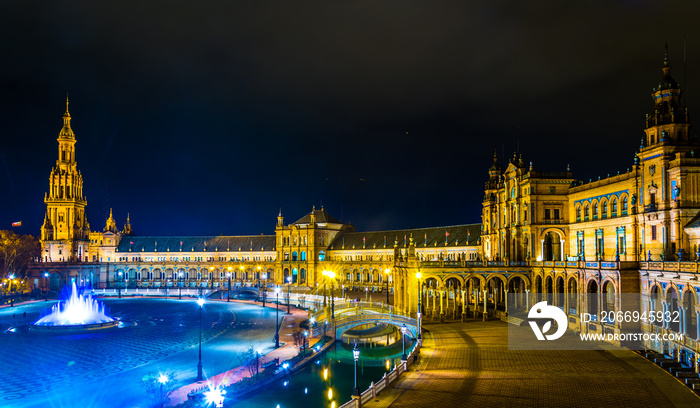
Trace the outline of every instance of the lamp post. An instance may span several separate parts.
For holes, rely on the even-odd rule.
[[[256,358],[256,381],[258,380],[259,374],[259,358],[261,353],[259,349],[257,349],[255,350]]]
[[[421,306],[422,290],[421,279],[422,275],[421,272],[417,272],[416,275],[418,283],[418,304],[417,319],[418,327],[417,338],[420,346],[422,338],[421,336],[422,328],[421,322],[422,323],[421,317],[422,317],[421,313],[422,311]]]
[[[355,379],[353,393],[353,399],[359,399],[360,396],[358,384],[357,370],[357,366],[359,358],[360,352],[357,346],[357,343],[355,343],[353,351],[354,363],[354,374]]]
[[[245,269],[244,266],[240,266],[241,276],[241,284],[239,287],[238,292],[239,300],[240,298],[240,293],[241,289],[244,284],[244,279],[246,279]]]
[[[287,313],[288,315],[291,314],[290,311],[291,293],[291,289],[292,277],[290,276],[287,277],[288,284],[288,288],[287,305]]]
[[[231,286],[231,281],[232,273],[231,271],[232,269],[229,265],[228,270],[228,289],[227,302],[230,302]]]
[[[11,298],[11,307],[13,307],[14,303],[14,299],[13,286],[12,284],[15,276],[16,275],[12,274],[10,275],[9,276],[10,280],[9,282],[10,286],[9,290]]]
[[[401,328],[402,338],[402,347],[403,351],[402,358],[401,357],[402,361],[403,362],[407,361],[407,357],[405,347],[405,337],[407,330],[407,328],[405,324],[403,324]]]
[[[325,270],[321,273],[325,276],[330,279],[331,283],[331,292],[330,296],[331,312],[331,318],[333,319],[335,318],[334,313],[334,303],[335,305],[334,296],[334,286],[335,272],[326,270]],[[325,286],[325,281],[324,284]]]
[[[275,347],[279,349],[279,320],[278,316],[279,312],[279,294],[280,290],[278,286],[277,288],[276,286],[275,291],[277,303],[275,308],[276,310],[276,321],[275,342]]]
[[[389,275],[391,271],[388,268],[384,271],[386,275],[386,300],[388,306],[389,304]]]
[[[118,273],[119,278],[119,282],[117,282],[118,296],[118,298],[121,298],[121,286],[122,276],[123,274],[120,270]]]
[[[168,376],[163,374],[162,374],[158,376],[158,381],[160,384],[160,407],[163,408],[164,406],[164,399],[163,388],[164,384],[168,382],[169,380]]]
[[[49,275],[46,271],[44,274],[44,276],[46,279],[46,286],[45,301],[49,300],[48,299],[49,287]]]
[[[182,289],[183,280],[183,276],[182,272],[180,272],[178,273],[179,279],[178,285],[179,287],[179,299],[181,299]]]
[[[302,356],[305,356],[306,352],[307,345],[307,341],[308,331],[304,331],[303,335],[304,335],[302,348],[303,352]]]
[[[260,266],[259,266],[255,269],[257,269],[257,278],[258,282],[257,284],[259,296],[258,297],[260,298],[261,283],[260,270]]]
[[[266,282],[267,278],[267,274],[265,273],[262,274],[264,285],[264,289],[262,293],[262,306],[264,309],[265,305],[265,301],[267,289],[267,285]]]
[[[345,299],[344,290],[345,290],[345,286],[343,283],[342,288],[342,298]]]
[[[205,300],[201,297],[197,300],[197,304],[200,306],[199,323],[199,359],[197,367],[197,381],[203,381],[202,368],[202,355],[201,351],[202,337],[202,311]]]

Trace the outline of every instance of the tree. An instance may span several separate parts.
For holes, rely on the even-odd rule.
[[[252,379],[258,372],[258,365],[259,359],[253,347],[251,345],[248,349],[237,354],[236,359],[238,361],[239,365],[244,367],[249,374]]]
[[[169,397],[175,390],[175,383],[176,374],[173,372],[169,372],[156,375],[155,373],[151,372],[143,378],[140,383],[144,389],[150,400],[152,408],[161,408],[167,406],[169,401]]]
[[[293,338],[295,346],[301,349],[304,345],[304,332],[302,329],[298,328],[294,330],[293,334]]]
[[[0,230],[0,273],[3,276],[14,274],[19,277],[25,277],[29,262],[39,256],[41,252],[39,242],[37,238],[31,235],[18,235],[12,231]]]

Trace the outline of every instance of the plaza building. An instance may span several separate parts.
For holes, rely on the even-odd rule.
[[[36,290],[54,289],[73,279],[91,283],[96,288],[146,288],[155,290],[182,287],[218,290],[244,286],[266,288],[288,285],[299,291],[316,292],[325,287],[360,290],[370,293],[393,291],[396,311],[414,315],[419,311],[440,320],[483,314],[503,318],[545,299],[567,313],[571,330],[588,333],[619,333],[631,327],[628,323],[603,320],[581,322],[581,313],[630,310],[667,312],[679,316],[675,322],[638,323],[634,327],[653,333],[684,333],[684,341],[648,343],[643,346],[668,353],[699,370],[700,334],[700,283],[700,158],[695,157],[700,142],[691,132],[687,109],[682,105],[682,89],[672,77],[667,55],[663,60],[661,80],[651,93],[653,103],[638,150],[617,174],[586,182],[578,181],[568,167],[565,171],[540,170],[517,154],[502,168],[495,154],[484,189],[482,223],[401,230],[362,232],[330,215],[324,208],[314,209],[292,223],[285,223],[281,210],[270,235],[189,237],[185,236],[134,236],[129,217],[120,231],[111,213],[102,231],[92,231],[85,217],[87,202],[82,196],[82,178],[75,161],[75,140],[67,108],[59,138],[59,159],[51,173],[45,220],[41,230],[42,257],[30,268]],[[527,294],[527,302],[510,303],[506,294]]]

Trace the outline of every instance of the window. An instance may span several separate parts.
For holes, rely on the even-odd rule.
[[[652,241],[656,241],[657,239],[657,230],[655,225],[651,226],[651,237]]]
[[[613,217],[617,216],[617,201],[614,197],[611,202],[611,217]]]
[[[598,203],[594,203],[593,206],[593,217],[596,218],[597,218],[598,214]]]
[[[286,252],[284,254],[284,261],[289,261],[289,254],[290,253]]]
[[[292,261],[297,261],[298,259],[298,254],[295,250],[292,254]]]
[[[528,213],[526,208],[524,211],[524,221],[527,222]]]
[[[625,212],[627,211],[627,204],[628,200],[627,197],[624,197],[622,201],[622,211]]]
[[[581,215],[581,209],[580,207],[576,207],[576,220],[579,221],[580,221]]]
[[[584,208],[584,217],[587,218],[589,217],[589,207],[587,203]]]
[[[560,210],[558,209],[554,209],[554,219],[558,219],[557,220],[560,218]]]
[[[545,220],[550,220],[551,218],[550,209],[545,209],[544,216]]]
[[[608,205],[607,201],[603,201],[602,204],[602,218],[606,218],[607,216],[608,209]]]
[[[301,261],[306,261],[306,253],[307,252],[303,251],[301,253]]]

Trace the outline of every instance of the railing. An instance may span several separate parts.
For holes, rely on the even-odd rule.
[[[385,373],[383,378],[376,383],[372,382],[369,388],[360,394],[359,400],[355,399],[347,402],[339,407],[340,408],[360,407],[376,398],[379,393],[385,389],[389,388],[390,384],[398,380],[403,373],[415,362],[420,352],[420,347],[416,345],[409,355],[406,361],[398,365],[389,373]]]
[[[677,272],[692,273],[696,273],[700,272],[700,262],[655,262],[645,261],[647,262],[640,262],[640,269],[644,270],[663,271]]]

